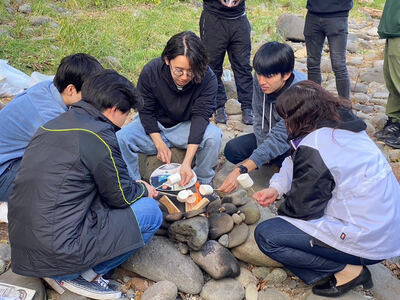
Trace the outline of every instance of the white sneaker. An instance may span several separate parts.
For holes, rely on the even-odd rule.
[[[8,202],[0,202],[0,222],[8,223],[8,216],[7,218],[8,210]]]
[[[60,281],[58,281],[54,279],[46,277],[45,277],[43,278],[42,278],[50,287],[54,289],[57,293],[62,294],[66,291],[65,290],[61,284]]]

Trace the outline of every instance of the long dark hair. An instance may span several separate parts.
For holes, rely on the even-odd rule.
[[[199,37],[194,33],[190,31],[185,31],[172,36],[169,40],[161,55],[162,59],[165,60],[166,59],[170,61],[180,55],[186,56],[188,59],[194,76],[193,80],[197,83],[201,82],[207,69],[207,65],[208,61],[207,57],[206,50]]]
[[[288,89],[279,96],[276,103],[276,108],[279,115],[285,119],[286,126],[292,138],[297,138],[305,135],[320,127],[324,123],[329,125],[334,128],[342,121],[338,110],[342,109],[347,110],[351,109],[351,104],[349,100],[336,97],[316,83],[308,80],[297,83]]]

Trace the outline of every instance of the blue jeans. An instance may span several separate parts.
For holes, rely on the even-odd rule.
[[[10,194],[11,194],[13,186],[14,181],[16,177],[16,175],[19,169],[20,164],[22,160],[22,158],[17,159],[13,160],[6,170],[0,176],[0,201],[3,202],[8,202]]]
[[[246,134],[230,140],[226,145],[224,150],[224,154],[227,160],[232,163],[236,164],[240,163],[249,158],[255,149],[257,149],[257,142],[256,137],[254,133]],[[289,154],[289,150],[288,152],[277,157],[271,160],[268,164],[274,164],[281,167],[283,161]]]
[[[382,260],[370,260],[355,256],[342,252],[327,245],[307,234],[282,218],[273,218],[259,224],[256,229],[254,235],[258,246],[263,253],[282,264],[307,284],[313,284],[342,270],[347,264],[358,265],[367,265],[376,264]]]
[[[350,95],[350,81],[346,65],[346,52],[348,29],[348,17],[342,17],[324,18],[308,13],[306,17],[304,31],[307,53],[307,59],[308,79],[320,84],[322,80],[320,64],[321,64],[321,58],[325,37],[327,37],[329,46],[332,68],[335,75],[337,91],[339,96],[344,98],[349,99]]]
[[[135,214],[142,234],[143,240],[146,243],[151,239],[161,225],[163,219],[161,211],[157,203],[154,199],[150,198],[142,198],[137,201],[133,203],[130,207]],[[124,262],[130,258],[133,254],[139,250],[139,248],[126,253],[111,259],[103,262],[91,268],[94,273],[102,275],[107,273],[111,270],[117,267]],[[53,279],[58,280],[71,280],[79,277],[83,273],[75,273],[73,274],[63,275],[61,276],[53,277]]]
[[[132,122],[117,132],[117,136],[122,155],[127,165],[130,176],[136,180],[140,179],[138,153],[153,155],[157,154],[157,150],[150,136],[146,134],[139,117],[136,116],[133,122]],[[198,180],[201,184],[209,184],[215,176],[214,168],[216,167],[218,160],[218,156],[221,146],[221,138],[222,134],[220,129],[216,125],[209,124],[206,129],[202,140],[196,153],[196,159],[194,171],[196,173]],[[189,120],[178,124],[170,128],[165,128],[159,123],[161,137],[168,147],[174,147],[182,149],[186,149],[191,123]]]

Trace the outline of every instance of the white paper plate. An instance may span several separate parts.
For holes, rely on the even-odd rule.
[[[161,191],[163,190],[160,185],[160,181],[155,178],[158,177],[163,177],[165,176],[164,180],[166,181],[168,177],[169,176],[173,174],[179,173],[180,171],[181,164],[176,163],[173,163],[169,164],[165,164],[159,167],[155,170],[152,173],[150,177],[150,184],[155,187],[159,190]],[[177,184],[172,185],[166,184],[169,188],[169,189],[163,191],[178,191],[189,188],[195,184],[197,180],[197,177],[194,171],[192,169],[193,175],[193,177],[189,183],[185,186],[180,186]]]

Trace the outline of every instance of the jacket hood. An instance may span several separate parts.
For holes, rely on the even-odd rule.
[[[107,123],[111,125],[115,132],[116,132],[121,129],[121,128],[113,123],[96,108],[91,104],[84,99],[82,99],[82,100],[72,105],[71,108],[79,108],[84,110],[90,115],[96,119]]]
[[[338,111],[341,118],[341,122],[338,124],[335,122],[328,120],[320,122],[318,128],[326,127],[335,128],[346,130],[354,132],[360,132],[366,129],[367,127],[366,123],[362,120],[354,115],[353,111],[350,109],[341,109]]]

